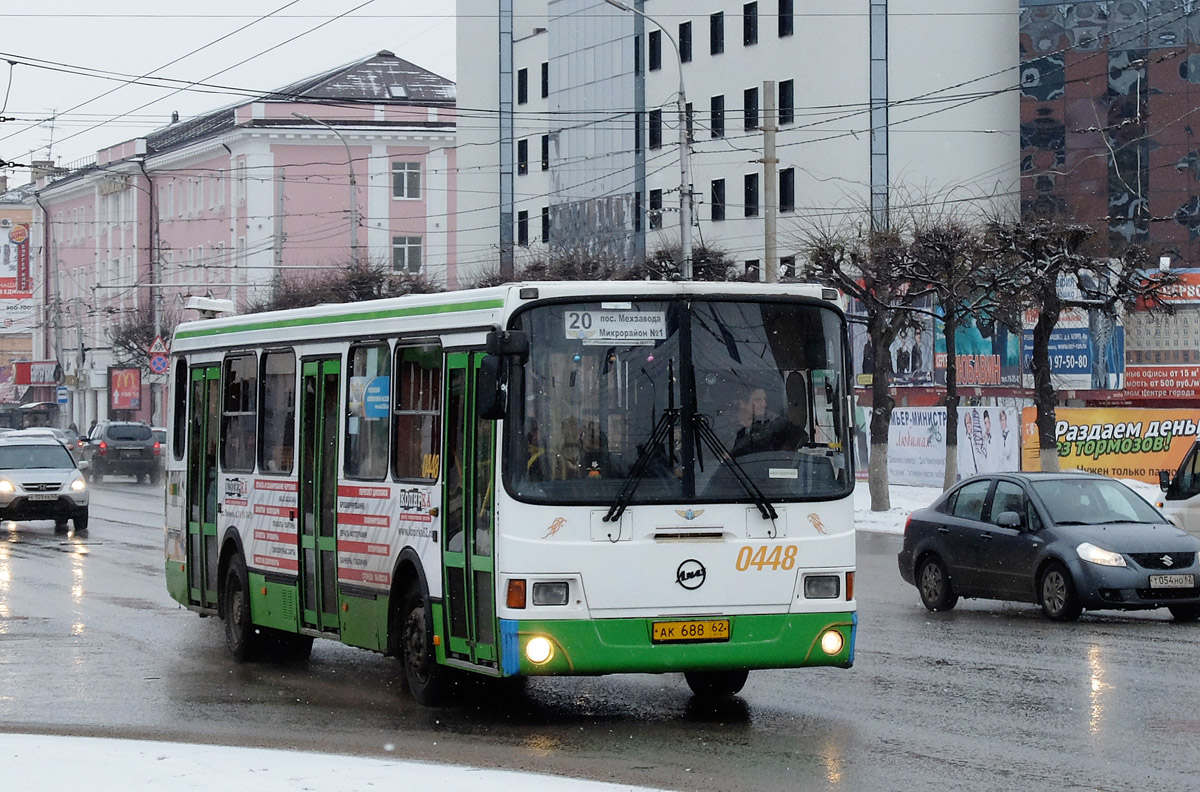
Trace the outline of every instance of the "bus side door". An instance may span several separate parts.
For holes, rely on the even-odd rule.
[[[339,407],[341,384],[341,362],[339,358],[303,359],[300,408],[299,504],[300,513],[298,558],[302,627],[337,633],[340,626],[338,610],[336,532]]]
[[[495,422],[476,418],[473,399],[475,377],[483,352],[447,354],[445,451],[444,455],[444,514],[442,548],[445,579],[444,593],[447,624],[447,656],[494,668],[497,660],[493,543],[494,521]]]
[[[220,367],[201,365],[191,368],[188,404],[187,525],[187,557],[189,600],[194,605],[217,608],[218,539],[217,534],[217,455],[220,420]]]

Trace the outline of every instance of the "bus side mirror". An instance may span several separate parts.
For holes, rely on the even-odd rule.
[[[1171,481],[1171,471],[1167,470],[1159,470],[1159,483],[1160,487],[1163,491],[1167,491],[1169,489]]]
[[[496,420],[504,417],[507,395],[507,387],[504,377],[504,359],[497,355],[488,355],[481,359],[476,375],[476,383],[475,404],[478,417],[485,420]]]

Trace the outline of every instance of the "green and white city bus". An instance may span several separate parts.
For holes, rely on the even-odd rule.
[[[681,671],[697,695],[727,695],[741,690],[749,669],[852,665],[855,639],[853,488],[846,323],[831,290],[809,285],[615,282],[537,283],[184,322],[174,333],[165,533],[166,579],[171,596],[195,612],[223,617],[228,647],[236,659],[307,657],[316,636],[401,657],[405,680],[417,701],[435,702],[458,670],[499,677]]]

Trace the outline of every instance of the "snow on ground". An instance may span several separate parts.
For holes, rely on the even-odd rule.
[[[175,792],[206,792],[231,789],[252,789],[256,792],[340,792],[371,789],[420,789],[424,792],[496,792],[503,789],[524,792],[615,792],[645,788],[517,772],[406,761],[330,755],[265,749],[76,737],[0,734],[0,764],[3,768],[4,788],[14,790],[86,790],[90,792],[122,792],[142,788],[166,789]]]

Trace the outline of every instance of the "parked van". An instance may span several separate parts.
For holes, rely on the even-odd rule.
[[[1160,471],[1160,485],[1164,491],[1164,496],[1156,501],[1156,506],[1176,525],[1194,536],[1200,537],[1200,439],[1197,439],[1185,456],[1179,468],[1172,478],[1171,471],[1165,470]]]

